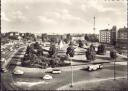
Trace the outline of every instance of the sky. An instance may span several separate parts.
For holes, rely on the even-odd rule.
[[[11,31],[22,32],[41,33],[61,33],[59,34],[68,33],[94,33],[93,29],[94,25],[94,20],[93,18],[95,15],[96,19],[95,26],[96,28],[95,33],[99,33],[99,29],[100,30],[108,28],[112,28],[113,25],[116,25],[118,29],[119,28],[126,26],[126,1],[124,0],[116,1],[96,0],[2,0],[1,3],[2,3],[1,8],[1,32],[7,32]]]

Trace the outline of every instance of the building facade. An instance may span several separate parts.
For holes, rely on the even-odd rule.
[[[109,30],[107,29],[103,30],[101,30],[100,33],[100,42],[102,43],[106,43],[110,44],[110,40],[111,34]]]
[[[128,45],[127,46],[128,42],[127,35],[128,37],[127,33],[128,35],[128,28],[123,27],[125,28],[121,28],[118,30],[117,39],[117,48],[124,49],[126,49]]]
[[[100,30],[100,42],[102,43],[115,45],[116,43],[116,26],[113,26],[112,29],[109,30],[109,29]]]

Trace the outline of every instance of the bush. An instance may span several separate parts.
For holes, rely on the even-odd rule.
[[[81,49],[84,45],[82,41],[80,39],[79,41],[79,46]]]
[[[58,56],[57,54],[58,52],[56,51],[58,51],[55,46],[56,45],[51,45],[51,46],[48,52],[49,52],[49,57],[48,55],[44,55],[43,53],[43,49],[41,48],[37,42],[35,44],[31,44],[31,45],[27,47],[26,52],[22,61],[22,65],[25,66],[36,67],[47,68],[45,67],[50,66],[54,67],[62,65],[67,58],[67,56]]]
[[[97,54],[102,55],[105,53],[105,46],[101,44],[101,45],[98,46],[98,49]]]

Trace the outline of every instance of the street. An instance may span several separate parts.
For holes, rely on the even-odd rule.
[[[12,57],[10,61],[11,63],[8,69],[9,69],[9,71],[13,72],[15,70],[21,70],[25,73],[22,75],[15,75],[12,73],[12,78],[10,79],[14,80],[9,84],[11,84],[15,87],[18,87],[19,89],[28,90],[62,90],[73,89],[77,89],[83,85],[85,84],[85,86],[91,82],[95,83],[95,82],[107,80],[113,80],[114,78],[114,69],[113,60],[111,60],[109,55],[109,51],[107,51],[105,55],[96,55],[96,60],[92,63],[102,63],[103,65],[103,69],[101,69],[94,71],[88,72],[90,71],[85,70],[86,66],[91,65],[87,60],[84,51],[86,51],[85,49],[79,48],[77,47],[75,51],[75,55],[72,59],[73,73],[73,88],[70,87],[71,83],[72,76],[71,75],[71,66],[57,67],[56,68],[61,70],[63,72],[59,74],[54,74],[50,73],[48,67],[47,69],[33,68],[23,67],[20,65],[16,65],[17,62],[20,62],[21,59],[25,53],[26,47],[21,47]],[[116,78],[125,78],[126,80],[126,73],[127,69],[126,65],[126,61],[124,57],[120,55],[119,54],[116,60],[116,67],[115,65],[116,73]],[[45,75],[48,74],[52,76],[54,78],[50,80],[43,80],[43,76]],[[65,55],[64,48],[65,50],[67,46],[64,46],[63,50],[61,51],[59,55]],[[8,52],[4,53],[8,56]],[[67,62],[71,62],[68,60],[64,61]],[[6,75],[4,79],[5,81],[6,79]],[[54,69],[55,68],[51,68],[50,70]],[[83,89],[87,89],[86,87]],[[2,73],[5,74],[7,73]]]
[[[17,86],[24,88],[26,90],[47,90],[66,89],[63,87],[67,86],[70,87],[71,83],[71,68],[70,66],[64,67],[57,67],[63,72],[60,74],[53,74],[49,73],[46,71],[47,69],[30,68],[26,68],[18,66],[14,69],[18,69],[24,71],[24,74],[20,76],[18,76],[14,75],[14,79],[15,83],[13,83]],[[86,59],[85,55],[76,55],[74,58],[75,60],[73,60],[73,69],[74,77],[73,75],[74,80],[74,84],[79,84],[77,83],[83,82],[87,83],[88,81],[92,81],[94,80],[96,82],[95,80],[108,79],[109,79],[113,80],[114,74],[113,61],[109,59],[108,51],[107,54],[103,56],[104,55],[97,55],[97,59],[94,61],[97,62],[103,63],[103,69],[95,71],[90,72],[84,69],[84,67],[85,67],[89,64],[88,61],[86,63]],[[124,58],[119,56],[117,60],[118,61],[119,61],[116,65],[116,77],[121,77],[126,78],[126,60],[122,59]],[[42,77],[46,74],[48,74],[52,76],[54,78],[51,80],[43,80]],[[76,59],[80,59],[82,56],[85,57],[83,61],[82,60],[78,60]],[[23,84],[24,82],[25,84],[25,85]],[[34,71],[35,70],[37,71]],[[30,85],[31,84],[33,85]]]

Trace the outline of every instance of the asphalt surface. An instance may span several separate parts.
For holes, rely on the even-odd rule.
[[[46,73],[44,74],[48,74],[52,76],[54,78],[51,80],[44,80],[41,78],[45,75],[42,75],[42,77],[31,77],[31,74],[28,75],[30,76],[22,76],[22,75],[20,76],[12,75],[12,78],[13,81],[9,83],[13,84],[14,87],[17,87],[24,90],[54,90],[58,89],[64,86],[70,85],[71,83],[71,70],[67,71],[61,71],[63,72],[60,74],[56,74]],[[73,78],[74,76],[74,83],[81,82],[81,81],[85,81],[85,82],[90,80],[101,79],[113,78],[114,70],[113,72],[114,67],[113,69],[113,64],[111,63],[107,63],[103,65],[105,66],[104,67],[103,69],[91,72],[86,71],[86,70],[81,68],[77,70],[75,70],[73,71],[74,75]],[[126,65],[122,65],[118,64],[116,66],[116,77],[125,77],[126,75]],[[109,59],[109,55],[107,53],[107,56],[97,56],[97,58],[101,61],[107,60],[108,61],[113,61]],[[16,62],[13,58],[19,58],[20,54],[23,54],[23,51],[21,51],[25,49],[20,49],[22,50],[18,51],[11,60],[12,61]],[[13,70],[16,66],[13,65],[9,67],[10,71],[14,71]],[[123,61],[127,61],[122,58],[123,57],[118,57],[118,59],[116,60]],[[10,76],[6,76],[5,75],[4,81],[7,81],[7,77],[11,78]],[[79,55],[79,57],[77,56],[78,59],[82,57],[82,56],[86,57],[84,56],[86,55]],[[84,61],[80,60],[77,62],[83,62],[84,64]],[[67,70],[70,69],[71,69],[71,67],[67,67]],[[29,85],[30,83],[34,83],[34,85]],[[25,82],[25,85],[21,84],[24,82]],[[3,73],[7,75],[9,74],[7,73]],[[81,67],[81,65],[80,65],[77,67]],[[83,59],[86,60],[86,59],[87,58]]]
[[[20,76],[15,79],[16,83],[18,80],[19,84],[17,84],[17,86],[22,86],[20,87],[24,86],[22,87],[26,90],[43,90],[41,89],[46,90],[55,90],[60,88],[66,85],[70,85],[71,83],[71,71],[64,71],[60,74],[55,74],[47,73],[53,77],[53,79],[51,80],[43,80],[42,78],[30,78],[30,80],[28,76],[27,78],[25,77]],[[82,81],[86,81],[84,82],[91,80],[102,79],[113,78],[113,73],[114,73],[113,69],[113,65],[112,64],[110,65],[106,65],[104,68],[104,69],[91,72],[89,72],[84,69],[74,70],[74,77],[73,75],[74,79],[74,83]],[[116,77],[126,77],[126,66],[118,65],[116,65]],[[34,84],[35,83],[35,85],[31,86],[28,86],[26,83],[26,86],[21,85],[20,85],[20,81],[21,83],[24,82],[28,82],[28,85],[30,81],[31,83],[31,80]],[[36,83],[41,82],[41,80],[44,83],[37,84]],[[34,79],[36,80],[33,80]],[[44,82],[43,81],[46,81]]]

